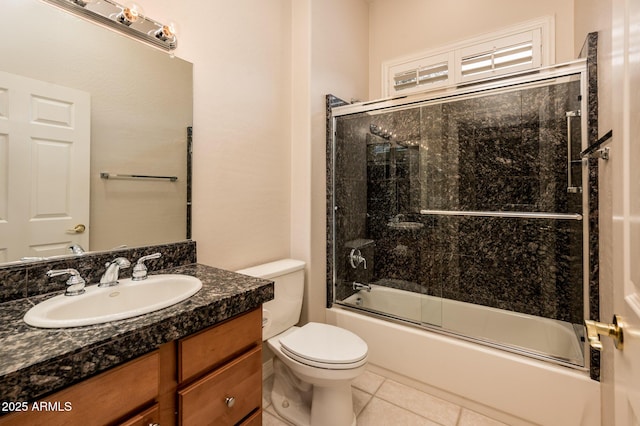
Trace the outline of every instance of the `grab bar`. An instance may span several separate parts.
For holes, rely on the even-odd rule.
[[[168,180],[174,182],[178,180],[178,176],[160,176],[148,175],[126,174],[112,174],[108,172],[101,172],[99,176],[103,179],[151,179]]]
[[[573,111],[566,111],[567,129],[567,170],[568,180],[567,193],[581,193],[583,187],[573,186],[572,179],[572,143],[571,120],[574,117],[581,117],[581,110],[577,110]]]
[[[519,218],[544,219],[571,220],[583,220],[583,215],[576,213],[567,213],[569,214],[559,213],[531,212],[503,211],[461,211],[439,210],[420,210],[420,214],[425,215],[463,216],[488,217]]]
[[[605,160],[609,160],[609,148],[600,148],[601,146],[612,138],[612,130],[610,130],[590,146],[581,152],[580,155],[581,158],[588,158],[595,154],[596,156]]]

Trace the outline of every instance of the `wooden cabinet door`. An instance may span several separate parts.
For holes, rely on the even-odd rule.
[[[93,425],[100,426],[114,423],[136,411],[141,407],[150,405],[157,398],[159,382],[159,354],[154,352],[112,369],[106,372],[56,393],[42,400],[29,404],[29,411],[0,417],[0,426],[60,426],[79,425],[88,426]]]

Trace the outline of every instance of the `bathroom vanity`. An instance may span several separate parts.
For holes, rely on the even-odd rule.
[[[49,425],[92,424],[160,425],[181,424],[261,424],[261,383],[262,377],[261,304],[273,298],[273,282],[197,264],[190,264],[161,271],[194,276],[202,280],[203,288],[189,299],[163,310],[134,318],[98,325],[65,329],[37,329],[24,324],[21,317],[35,303],[48,295],[10,301],[2,304],[3,320],[0,333],[0,425],[44,424]]]

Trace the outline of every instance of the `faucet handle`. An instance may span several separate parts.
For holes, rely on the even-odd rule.
[[[67,296],[73,296],[83,294],[85,291],[84,286],[85,288],[86,281],[81,277],[79,273],[76,269],[69,268],[67,269],[53,270],[49,270],[46,274],[49,278],[53,277],[68,274],[70,275],[66,283],[67,287],[65,294]]]
[[[143,280],[147,278],[148,267],[143,263],[148,260],[156,259],[161,257],[161,253],[158,252],[150,255],[143,256],[139,258],[133,270],[132,276],[132,280],[135,281]]]
[[[125,269],[131,266],[131,264],[129,260],[123,257],[118,257],[113,260],[105,263],[105,268],[109,268],[112,265],[117,265],[119,269]]]

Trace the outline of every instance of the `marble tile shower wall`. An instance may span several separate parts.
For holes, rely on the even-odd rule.
[[[347,259],[354,240],[372,242],[371,258],[367,259],[372,280],[381,284],[453,299],[579,323],[582,317],[582,224],[578,221],[539,219],[422,215],[419,210],[566,212],[581,212],[581,194],[567,194],[566,111],[580,108],[578,81],[539,88],[384,113],[365,113],[341,117],[336,124],[335,190],[336,210],[336,273],[346,284],[363,277],[364,271],[351,268]],[[390,130],[395,136],[389,140],[370,133],[371,124]],[[337,286],[335,297],[339,300],[351,293],[350,285]],[[575,167],[574,178],[579,184],[581,167]],[[578,158],[580,147],[576,142],[573,157]]]

